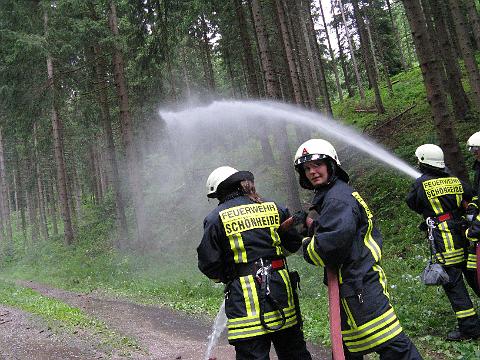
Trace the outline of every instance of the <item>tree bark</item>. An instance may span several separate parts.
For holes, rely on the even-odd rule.
[[[3,203],[2,212],[3,216],[5,225],[5,234],[6,246],[7,254],[12,255],[13,253],[13,239],[12,228],[10,218],[10,214],[8,202],[9,197],[5,163],[4,152],[3,132],[3,128],[0,126],[0,176],[2,195],[2,205]]]
[[[243,54],[246,69],[247,87],[248,96],[252,98],[258,98],[259,94],[258,83],[256,75],[254,59],[252,52],[252,46],[249,35],[247,29],[247,23],[243,7],[241,0],[234,0],[236,13],[239,27],[239,32],[242,44]]]
[[[115,48],[113,57],[114,69],[114,77],[119,101],[120,113],[120,117],[122,125],[122,139],[126,155],[129,182],[133,197],[135,214],[137,229],[137,238],[141,245],[145,244],[147,240],[146,216],[143,201],[143,192],[142,179],[137,165],[139,161],[135,147],[133,132],[133,127],[130,114],[127,86],[125,77],[123,56],[119,48]],[[109,24],[114,37],[119,37],[117,21],[116,8],[114,1],[110,1]]]
[[[206,64],[205,73],[205,79],[208,87],[211,91],[215,91],[215,84],[213,68],[211,59],[211,55],[210,44],[208,36],[208,27],[203,13],[200,17],[200,26],[201,32],[202,42],[201,42],[205,58],[205,66]]]
[[[54,74],[53,60],[49,53],[47,57],[48,82],[50,86],[52,94],[52,127],[57,173],[58,188],[59,194],[59,199],[61,207],[62,218],[64,223],[64,240],[66,245],[71,245],[74,240],[74,236],[71,218],[70,208],[68,203],[67,182],[66,171],[64,159],[63,132],[62,134],[62,121],[60,117],[56,102]],[[45,11],[44,18],[45,33],[47,34],[48,30],[48,16]],[[30,202],[30,207],[32,207],[34,203]]]
[[[34,151],[33,155],[35,160],[35,171],[36,185],[38,197],[38,206],[40,218],[40,234],[45,241],[49,237],[48,230],[47,216],[46,215],[44,199],[42,181],[43,177],[41,173],[39,152],[38,151],[38,138],[37,140],[38,126],[36,121],[33,126]]]
[[[450,170],[457,176],[464,180],[468,181],[468,175],[465,166],[464,159],[459,147],[454,130],[451,116],[449,112],[445,93],[442,82],[443,79],[440,66],[435,56],[431,40],[428,35],[428,32],[422,8],[419,0],[402,0],[412,32],[417,54],[421,69],[427,93],[427,98],[431,107],[432,113],[440,144],[444,151],[446,163]]]
[[[339,98],[340,101],[343,101],[343,92],[341,87],[338,69],[335,54],[332,47],[328,30],[327,24],[325,18],[323,7],[321,3],[321,1],[319,1],[319,3],[320,11],[324,28],[325,35],[327,40],[328,47],[332,63],[332,66],[334,74],[337,91]]]
[[[476,109],[480,111],[480,75],[474,52],[471,45],[470,38],[466,25],[466,19],[460,7],[459,0],[449,0],[450,9],[455,25],[457,37],[465,64],[471,89],[473,94],[473,99]]]
[[[462,76],[455,53],[452,49],[453,47],[450,41],[450,37],[445,19],[445,15],[436,0],[429,0],[430,8],[434,20],[435,32],[438,36],[436,36],[438,47],[438,51],[441,55],[442,60],[446,74],[446,79],[450,96],[452,100],[453,107],[456,117],[464,120],[469,110],[469,101],[462,84]]]
[[[378,85],[376,70],[374,67],[375,62],[374,58],[374,54],[371,52],[370,43],[367,32],[365,23],[363,17],[363,13],[360,9],[358,4],[358,0],[352,0],[353,10],[354,8],[354,14],[359,32],[361,45],[364,56],[364,60],[367,73],[373,88],[375,96],[375,101],[377,112],[381,114],[385,113],[385,109],[382,101]]]
[[[478,12],[474,2],[470,0],[463,0],[468,12],[468,17],[470,21],[470,23],[473,29],[473,35],[475,39],[476,45],[477,50],[480,50],[480,20]]]
[[[351,38],[349,32],[342,0],[338,0],[339,2],[339,7],[341,11],[342,18],[348,43],[353,66],[355,74],[358,89],[361,100],[364,104],[366,101],[365,92],[361,81],[360,74],[358,68],[357,62],[355,57],[354,50]]]
[[[350,98],[354,96],[354,91],[350,82],[350,77],[347,70],[347,65],[345,59],[346,58],[344,52],[343,45],[341,39],[339,35],[338,26],[338,24],[335,20],[334,25],[334,27],[338,46],[339,52],[339,59],[343,74],[344,75],[345,85],[347,89],[348,95]],[[335,0],[332,0],[331,4],[332,12],[332,17],[335,18],[335,10],[334,12],[335,4]]]

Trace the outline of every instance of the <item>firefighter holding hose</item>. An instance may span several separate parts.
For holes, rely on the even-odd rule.
[[[225,283],[225,310],[227,318],[228,340],[235,348],[237,360],[268,360],[272,342],[279,360],[311,360],[303,335],[300,312],[296,290],[299,282],[298,274],[288,270],[284,251],[295,252],[301,247],[302,237],[292,228],[283,231],[279,230],[281,223],[290,217],[288,210],[273,201],[262,199],[256,192],[253,174],[247,171],[240,171],[228,166],[223,166],[214,170],[207,179],[207,197],[218,199],[219,205],[204,219],[204,235],[197,249],[199,269],[208,277],[216,281]]]
[[[320,139],[311,139],[301,145],[296,152],[294,166],[299,175],[300,186],[315,192],[309,215],[314,220],[305,232],[308,237],[303,240],[303,251],[305,260],[314,265],[325,267],[338,279],[340,297],[341,329],[345,359],[362,359],[364,354],[375,352],[379,354],[381,359],[401,360],[414,359],[422,359],[415,346],[405,334],[389,300],[385,274],[380,264],[382,253],[382,240],[381,235],[373,223],[373,214],[358,192],[348,185],[349,176],[341,167],[335,148],[328,141]]]
[[[465,205],[471,201],[473,196],[471,188],[465,183],[456,177],[449,174],[445,166],[443,149],[434,144],[423,144],[416,149],[415,155],[418,160],[419,168],[423,175],[413,183],[406,200],[408,206],[416,212],[422,215],[424,219],[430,218],[433,222],[432,234],[436,261],[442,265],[449,278],[448,282],[442,285],[457,318],[458,328],[448,333],[446,339],[452,341],[480,338],[480,321],[471,300],[464,282],[464,278],[475,292],[479,295],[479,290],[474,278],[474,272],[468,270],[469,259],[465,259],[468,246],[468,242],[465,236]]]

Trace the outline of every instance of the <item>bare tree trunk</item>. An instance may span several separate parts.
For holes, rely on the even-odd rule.
[[[479,15],[478,13],[474,2],[470,0],[463,0],[468,12],[468,17],[470,21],[470,23],[473,29],[473,35],[475,39],[476,45],[477,50],[480,50],[480,22]]]
[[[450,36],[445,19],[445,15],[436,0],[429,0],[431,10],[434,21],[435,28],[434,30],[437,35],[435,44],[438,44],[438,51],[441,55],[443,64],[446,72],[446,79],[450,96],[452,100],[453,107],[455,114],[458,119],[465,119],[469,109],[469,101],[462,84],[462,76],[453,47],[450,41]]]
[[[440,143],[445,153],[445,157],[447,165],[453,173],[463,179],[468,181],[468,175],[466,170],[463,156],[459,148],[451,116],[448,109],[447,101],[442,81],[443,79],[440,66],[435,56],[431,40],[428,35],[425,17],[419,0],[402,0],[412,32],[417,54],[422,72],[427,93],[427,97],[432,110],[435,125]]]
[[[251,0],[254,17],[256,30],[259,42],[259,49],[261,54],[262,68],[264,69],[267,86],[267,94],[270,98],[279,99],[280,95],[276,81],[273,64],[268,47],[268,39],[264,24],[260,6],[258,0]],[[284,175],[284,188],[287,193],[287,205],[292,209],[300,209],[300,201],[295,177],[291,169],[290,151],[285,151],[289,148],[286,127],[282,124],[276,125],[276,133],[277,145],[280,152],[281,164]]]
[[[138,240],[141,244],[145,244],[147,240],[146,216],[143,201],[143,192],[142,179],[139,171],[137,167],[139,160],[136,153],[133,134],[133,127],[130,114],[127,88],[124,70],[124,64],[123,57],[118,47],[114,52],[114,76],[118,94],[120,111],[120,115],[122,126],[122,138],[127,160],[128,176],[134,201],[135,215],[136,219]],[[117,21],[116,8],[113,1],[111,0],[109,18],[110,28],[115,37],[119,36]]]
[[[58,236],[59,230],[58,232],[57,213],[57,205],[54,188],[54,181],[50,182],[50,185],[47,184],[48,190],[50,193],[50,214],[52,221],[53,234]]]
[[[121,241],[126,241],[128,232],[125,210],[125,205],[123,195],[121,191],[121,186],[115,146],[113,136],[112,123],[107,93],[107,85],[105,67],[100,46],[97,43],[94,47],[95,60],[95,74],[98,86],[98,100],[100,108],[100,113],[104,135],[104,140],[106,145],[107,171],[111,172],[108,176],[113,187],[115,197],[116,215]],[[120,242],[116,245],[121,246]],[[93,14],[94,18],[97,15]]]
[[[57,171],[57,177],[59,194],[62,216],[64,224],[64,240],[67,245],[71,245],[74,240],[74,236],[69,205],[68,203],[67,182],[66,172],[64,158],[64,152],[62,126],[62,122],[60,118],[56,103],[53,61],[50,55],[47,55],[47,59],[48,81],[50,85],[52,93],[52,130],[54,141],[55,156]],[[44,15],[45,35],[48,31],[48,16],[46,11]],[[32,206],[32,201],[29,206]]]
[[[292,48],[290,41],[287,22],[283,5],[281,0],[274,0],[276,11],[277,9],[277,16],[280,27],[283,46],[284,51],[288,66],[290,79],[292,84],[294,100],[296,104],[302,104],[301,90],[296,67],[293,53]]]
[[[335,54],[332,47],[328,30],[327,24],[325,18],[323,7],[321,3],[321,1],[319,1],[320,10],[323,24],[326,38],[331,59],[335,80],[338,96],[339,94],[339,100],[343,102],[343,92],[341,86],[340,81],[337,64]]]
[[[24,188],[24,183],[22,179],[22,167],[17,148],[17,146],[14,146],[13,149],[14,152],[16,180],[16,190],[17,196],[16,201],[18,205],[19,212],[19,223],[21,223],[22,232],[24,241],[25,243],[27,240],[27,227],[25,215],[25,196],[24,196],[26,188]]]
[[[4,219],[5,227],[5,237],[7,254],[12,255],[13,253],[13,239],[12,228],[10,218],[10,213],[8,203],[8,198],[9,198],[7,186],[7,180],[5,162],[4,154],[3,133],[3,129],[4,128],[0,127],[0,176],[2,195],[2,203],[3,205],[2,210],[2,214]]]
[[[381,114],[385,113],[385,109],[382,101],[378,85],[375,65],[374,55],[371,51],[370,47],[370,43],[367,32],[365,23],[363,17],[363,13],[360,9],[358,4],[358,0],[352,0],[353,10],[354,8],[354,14],[359,32],[361,45],[363,52],[365,65],[370,82],[374,91],[375,97],[375,101],[377,112]]]
[[[252,47],[249,35],[247,29],[247,23],[244,12],[243,6],[241,0],[234,0],[237,19],[239,27],[239,32],[242,44],[243,54],[244,59],[245,63],[247,79],[247,86],[248,96],[252,98],[259,98],[258,80],[257,82],[254,60],[252,52]]]
[[[476,107],[480,112],[480,75],[474,52],[471,45],[470,38],[466,25],[466,19],[460,7],[459,0],[449,0],[450,9],[455,25],[458,41],[460,45],[462,56],[464,60],[470,85],[473,93],[473,99]]]
[[[40,159],[38,151],[38,142],[37,138],[38,128],[37,122],[35,122],[33,126],[34,153],[35,165],[36,184],[38,196],[38,206],[40,217],[40,234],[44,240],[48,239],[48,226],[45,208],[42,183],[42,176],[40,166]]]
[[[338,0],[339,2],[339,7],[341,11],[345,31],[347,40],[348,42],[349,48],[356,79],[358,89],[361,100],[364,104],[366,101],[365,92],[362,84],[355,56],[352,41],[349,32],[342,0]]]
[[[205,70],[205,76],[208,88],[212,91],[216,90],[215,89],[215,85],[213,68],[211,58],[211,53],[209,40],[208,35],[208,27],[205,18],[203,13],[200,17],[200,24],[202,40],[202,46],[205,58],[206,69]]]
[[[27,181],[26,186],[26,204],[28,213],[30,232],[31,243],[34,244],[38,242],[38,237],[39,231],[37,218],[37,214],[35,204],[36,203],[35,196],[35,186],[34,175],[32,171],[33,168],[32,159],[33,154],[29,151],[26,152],[25,167],[26,165],[25,172]],[[26,141],[24,145],[27,145]]]
[[[347,88],[348,95],[349,97],[353,97],[354,95],[354,91],[350,82],[350,77],[347,70],[347,64],[346,64],[344,51],[341,39],[339,35],[338,26],[339,25],[335,22],[334,21],[334,26],[339,52],[339,59],[345,81],[345,85]],[[335,10],[334,12],[335,4],[336,0],[332,0],[331,4],[332,12],[332,17],[336,18],[335,17]]]

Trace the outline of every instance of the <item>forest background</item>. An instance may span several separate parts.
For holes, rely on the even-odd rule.
[[[216,205],[206,201],[204,183],[211,170],[223,164],[254,171],[260,193],[285,203],[293,210],[303,208],[311,195],[299,189],[292,165],[293,152],[302,141],[315,136],[329,137],[320,130],[323,116],[350,125],[413,165],[415,148],[426,141],[442,146],[450,171],[467,181],[472,160],[465,147],[466,138],[479,129],[480,93],[478,54],[480,47],[479,1],[473,0],[247,0],[89,0],[25,1],[4,0],[0,2],[0,224],[1,303],[22,307],[13,295],[20,291],[13,279],[32,279],[79,291],[97,289],[190,312],[216,314],[224,292],[197,271],[195,249],[201,237],[203,217]],[[384,235],[384,261],[393,303],[405,329],[428,358],[474,359],[480,357],[479,343],[446,343],[442,336],[456,324],[443,290],[422,285],[418,277],[428,257],[427,243],[416,227],[421,220],[408,210],[403,200],[413,179],[352,148],[348,141],[333,138],[355,187],[365,196]],[[308,340],[328,345],[326,292],[318,269],[306,265],[300,257],[292,256],[290,262],[302,275],[301,300]],[[320,127],[276,118],[275,111],[267,109],[265,100],[292,104],[291,112],[310,110]],[[200,123],[195,115],[210,106]],[[245,115],[245,121],[231,121],[234,114]],[[214,111],[223,103],[228,111]]]

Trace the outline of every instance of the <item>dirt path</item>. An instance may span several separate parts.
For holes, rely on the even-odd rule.
[[[44,295],[58,299],[70,305],[81,309],[86,313],[106,323],[109,328],[124,336],[134,339],[139,344],[140,349],[133,349],[128,355],[102,350],[99,340],[86,333],[64,334],[50,331],[41,321],[18,310],[0,306],[0,359],[104,359],[108,358],[119,359],[159,359],[204,360],[207,343],[207,338],[211,331],[212,320],[205,318],[196,318],[165,308],[141,305],[120,299],[109,299],[95,294],[77,294],[36,283],[23,281],[18,284],[32,289]],[[212,354],[219,360],[235,360],[234,351],[223,334]],[[309,346],[314,359],[329,359],[329,353],[316,346]]]

